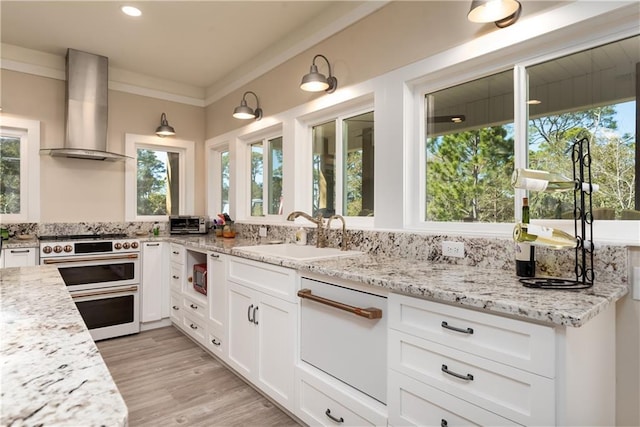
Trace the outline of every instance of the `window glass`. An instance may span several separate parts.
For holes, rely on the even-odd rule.
[[[320,213],[326,218],[336,213],[335,198],[336,187],[335,176],[336,136],[336,125],[335,121],[325,123],[312,127],[313,160],[312,158],[313,179],[312,183],[313,201],[313,215]]]
[[[282,189],[282,177],[283,155],[282,137],[280,137],[269,140],[269,151],[268,162],[269,166],[268,189],[268,200],[269,202],[268,213],[273,215],[282,214],[282,204],[283,200]]]
[[[21,211],[21,136],[9,135],[4,129],[0,137],[0,213],[5,214],[19,214]]]
[[[229,213],[229,201],[230,179],[230,174],[229,151],[224,151],[220,153],[221,161],[221,199],[222,213]]]
[[[562,173],[570,179],[573,175],[573,165],[569,149],[576,140],[586,138],[590,141],[592,182],[599,184],[599,191],[592,195],[594,219],[640,219],[640,200],[638,192],[636,131],[637,65],[640,61],[640,36],[630,38],[570,55],[527,68],[529,85],[528,104],[529,113],[528,130],[529,168]],[[573,218],[573,192],[556,193],[530,192],[531,218]]]
[[[137,148],[137,215],[179,215],[179,190],[180,186],[179,179],[179,154],[162,150]]]
[[[263,142],[259,142],[251,144],[251,216],[263,216],[263,190],[264,178],[263,173],[264,167],[264,162],[263,157],[264,153],[263,148]]]
[[[343,195],[344,201],[344,211],[347,216],[373,216],[374,212],[374,125],[373,111],[346,119],[343,122],[343,141],[345,156],[343,156],[343,175],[345,179]]]
[[[425,95],[426,140],[425,145],[426,174],[425,221],[480,222],[514,222],[514,192],[510,183],[514,162],[513,113],[513,72],[510,70]]]

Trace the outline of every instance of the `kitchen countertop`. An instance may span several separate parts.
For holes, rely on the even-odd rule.
[[[0,351],[2,387],[0,409],[0,425],[20,426],[25,425],[33,426],[42,425],[127,426],[128,410],[100,354],[70,296],[63,281],[56,268],[52,266],[38,266],[0,269],[0,326],[2,331]]]
[[[242,251],[242,246],[255,245],[255,241],[239,239],[217,239],[212,236],[164,236],[168,241],[182,244],[192,249],[211,250],[299,270],[303,273],[308,272],[383,288],[389,291],[485,311],[531,321],[560,326],[580,327],[628,293],[628,286],[623,283],[606,283],[596,282],[591,289],[577,291],[532,289],[524,287],[513,272],[502,270],[415,260],[411,259],[383,257],[368,254],[312,261],[300,261]]]

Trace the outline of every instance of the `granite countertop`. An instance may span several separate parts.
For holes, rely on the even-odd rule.
[[[258,244],[255,240],[230,239],[216,239],[212,236],[169,236],[168,241],[182,244],[192,249],[211,250],[290,268],[297,270],[384,288],[390,291],[513,317],[525,320],[561,326],[580,327],[628,293],[628,285],[623,283],[610,283],[596,282],[591,289],[577,291],[532,289],[524,287],[513,272],[504,270],[422,261],[397,257],[393,258],[366,254],[312,261],[300,261],[274,256],[269,256],[243,251],[241,247]]]
[[[73,302],[57,269],[52,266],[38,266],[0,269],[0,311],[1,343],[0,349],[2,386],[0,409],[0,425],[10,426],[39,425],[127,426],[128,410],[93,340]]]

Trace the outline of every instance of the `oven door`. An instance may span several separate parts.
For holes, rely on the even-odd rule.
[[[121,286],[97,290],[69,292],[91,335],[94,340],[100,340],[139,332],[139,293],[138,286]]]
[[[70,291],[97,289],[116,286],[135,285],[140,283],[139,253],[128,253],[126,254],[104,255],[93,255],[53,258],[43,259],[41,264],[56,265],[64,281]]]

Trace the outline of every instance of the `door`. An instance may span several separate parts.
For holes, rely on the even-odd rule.
[[[229,312],[228,317],[228,344],[229,364],[245,377],[250,378],[255,373],[257,343],[256,345],[257,329],[255,323],[253,323],[256,305],[254,301],[254,291],[229,281],[228,286],[228,308]]]

